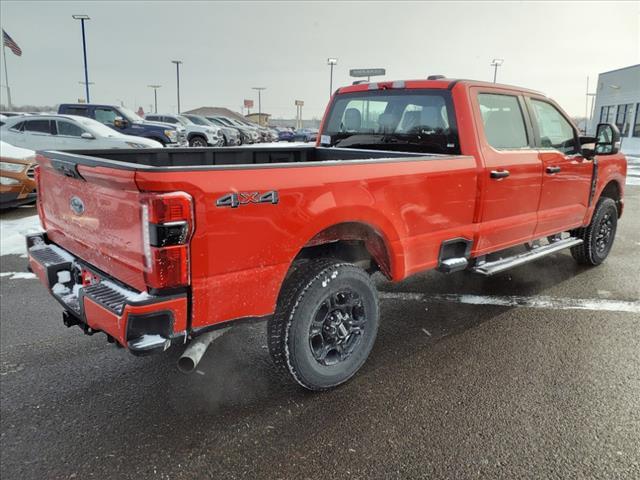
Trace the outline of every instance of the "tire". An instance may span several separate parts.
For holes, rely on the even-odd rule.
[[[594,266],[600,265],[607,257],[610,252],[613,245],[617,228],[618,211],[614,200],[606,197],[601,197],[595,207],[591,222],[587,227],[577,229],[572,231],[572,235],[583,240],[582,244],[571,248],[572,257],[580,264]]]
[[[226,137],[227,136],[222,135],[222,139],[221,142],[222,142],[220,146],[225,147],[228,145],[228,141]]]
[[[289,375],[304,388],[314,391],[320,391],[335,387],[349,380],[364,364],[375,342],[379,321],[378,295],[374,285],[366,272],[352,264],[325,258],[295,264],[293,273],[286,279],[279,297],[275,315],[269,320],[267,328],[269,352],[279,372]]]
[[[209,146],[207,141],[204,137],[197,135],[191,137],[189,141],[189,146],[192,147],[198,147],[200,148]]]

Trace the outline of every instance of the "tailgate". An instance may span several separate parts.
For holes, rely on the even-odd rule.
[[[39,155],[37,160],[40,165],[38,200],[42,223],[50,240],[64,248],[94,267],[139,290],[145,290],[145,258],[143,244],[141,194],[135,184],[135,170],[122,169],[106,166],[79,165],[71,160],[50,158]]]

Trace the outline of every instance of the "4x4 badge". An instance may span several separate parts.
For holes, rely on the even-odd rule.
[[[277,204],[279,201],[278,191],[269,191],[264,193],[256,192],[242,192],[226,194],[216,200],[216,207],[227,207],[236,208],[242,205],[266,203]]]

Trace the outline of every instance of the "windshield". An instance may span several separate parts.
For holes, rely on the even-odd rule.
[[[118,111],[125,117],[125,119],[133,123],[140,122],[144,120],[134,112],[124,107],[118,107]]]
[[[187,118],[191,121],[191,122],[197,125],[206,126],[211,126],[214,124],[206,119],[206,118],[194,115],[190,115],[188,116],[183,116]]]
[[[226,118],[216,117],[216,120],[223,124],[227,126],[234,126],[234,125],[231,120]]]
[[[92,133],[97,137],[113,137],[120,136],[120,134],[114,130],[107,126],[95,120],[87,118],[81,117],[83,118],[76,118],[76,121]]]
[[[445,154],[460,154],[455,116],[449,90],[408,90],[375,90],[338,95],[331,107],[323,133],[322,144],[332,146]]]
[[[177,120],[184,126],[193,125],[194,123],[188,118],[181,115],[177,115],[179,116],[176,116]]]

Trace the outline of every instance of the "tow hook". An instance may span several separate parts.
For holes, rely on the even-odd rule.
[[[190,342],[179,359],[178,358],[177,367],[181,372],[187,374],[193,372],[196,368],[212,342],[216,339],[220,337],[230,329],[229,327],[202,334]]]

